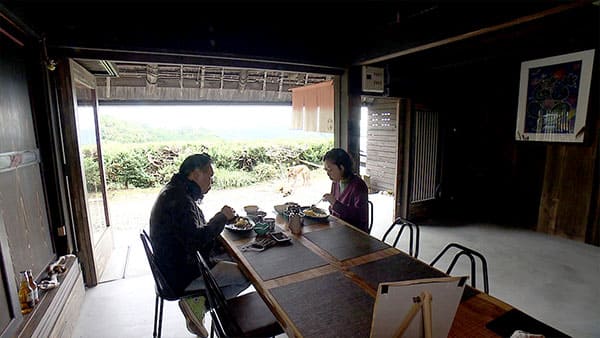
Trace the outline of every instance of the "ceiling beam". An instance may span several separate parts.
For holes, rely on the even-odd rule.
[[[371,65],[392,59],[411,54],[442,46],[467,39],[497,31],[540,19],[552,15],[564,12],[576,8],[592,3],[588,0],[580,0],[574,2],[561,5],[530,15],[521,17],[504,23],[469,32],[452,37],[410,48],[385,55],[354,63],[355,66]]]

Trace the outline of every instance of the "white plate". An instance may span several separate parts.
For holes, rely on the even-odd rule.
[[[326,219],[329,215],[327,211],[323,209],[315,207],[314,207],[304,206],[306,207],[301,207],[302,212],[304,216],[305,217],[315,219]],[[317,212],[315,215],[310,215],[305,212],[308,210],[311,209]]]
[[[225,228],[231,231],[238,232],[244,232],[249,231],[254,229],[255,225],[255,223],[250,219],[245,217],[241,217],[247,221],[249,225],[245,226],[247,227],[241,228],[239,227],[234,224],[227,224],[226,223]]]

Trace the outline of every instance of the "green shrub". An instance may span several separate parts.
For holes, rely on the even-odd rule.
[[[333,148],[333,141],[329,141],[331,142],[318,143],[307,145],[306,149],[301,153],[299,157],[304,160],[314,163],[321,163],[323,157],[327,151]]]
[[[296,164],[301,160],[317,163],[321,163],[322,158],[326,151],[333,147],[333,140],[315,140],[304,142],[271,142],[267,145],[263,142],[231,142],[197,143],[176,142],[164,143],[139,143],[131,145],[108,143],[103,148],[104,160],[106,177],[109,189],[160,187],[170,180],[173,174],[177,172],[180,165],[187,156],[196,153],[207,153],[211,156],[216,173],[215,188],[240,187],[275,178],[282,178],[286,167]],[[84,162],[87,176],[94,177],[93,170],[97,170],[96,155],[93,150],[84,150]],[[99,186],[99,181],[88,181],[90,188]]]
[[[90,153],[88,157],[84,157],[84,169],[86,184],[86,188],[88,192],[96,192],[100,191],[100,182],[99,167],[96,155],[93,158]]]
[[[111,185],[119,187],[129,188],[130,186],[140,188],[146,188],[154,186],[154,181],[152,177],[146,169],[149,164],[145,151],[142,149],[132,149],[131,151],[112,154],[105,156],[106,166],[105,170],[107,178],[109,182],[109,188]]]
[[[219,168],[215,168],[215,172],[214,181],[213,185],[215,189],[236,188],[250,185],[256,182],[254,175],[244,171],[240,170],[223,169]]]
[[[256,179],[256,181],[266,181],[275,178],[279,177],[280,171],[277,165],[265,163],[260,163],[254,168],[253,173]]]

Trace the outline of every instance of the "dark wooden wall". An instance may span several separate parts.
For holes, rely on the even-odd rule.
[[[0,154],[4,164],[0,173],[0,275],[1,279],[0,288],[0,336],[14,336],[23,320],[19,307],[17,291],[19,272],[31,268],[35,279],[42,272],[50,261],[55,258],[53,244],[50,233],[46,202],[39,160],[39,155],[30,100],[27,71],[24,60],[26,54],[18,32],[5,17],[0,16],[0,75]],[[18,159],[26,153],[26,160]]]
[[[511,224],[598,245],[598,183],[598,142],[599,58],[598,13],[575,11],[553,16],[531,24],[526,24],[475,40],[451,44],[396,60],[390,66],[390,95],[409,98],[429,105],[442,113],[444,133],[441,200],[443,208],[440,215],[466,221],[488,221]],[[589,103],[585,143],[577,144],[515,141],[520,66],[521,62],[579,51],[588,49],[596,49]],[[560,23],[569,22],[569,30]]]
[[[54,258],[54,250],[50,235],[46,203],[39,164],[32,165],[0,173],[0,213],[6,227],[14,271],[18,275],[19,270],[32,269],[36,277],[44,269],[50,260]],[[24,56],[23,52],[11,42],[0,36],[0,81],[1,85],[0,96],[0,153],[30,150],[38,149],[34,130],[28,87],[26,67],[23,63]]]
[[[542,191],[537,230],[600,245],[595,237],[600,228],[596,220],[594,225],[594,217],[597,213],[599,176],[598,171],[598,151],[600,123],[598,107],[598,77],[600,73],[598,69],[598,55],[597,53],[595,70],[592,75],[593,79],[586,128],[585,143],[576,145],[562,144],[548,144],[546,151],[546,164],[544,174],[544,186]]]

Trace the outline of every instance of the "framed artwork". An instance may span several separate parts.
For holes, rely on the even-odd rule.
[[[517,121],[515,134],[516,140],[527,141],[570,142],[583,142],[594,55],[594,49],[579,52],[523,62],[521,66]]]

